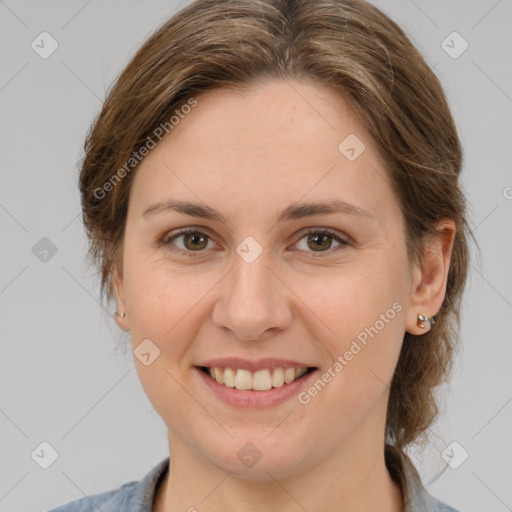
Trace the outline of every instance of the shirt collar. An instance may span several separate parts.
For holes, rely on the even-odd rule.
[[[136,487],[135,492],[132,497],[131,507],[130,510],[141,512],[152,512],[153,504],[157,488],[165,476],[168,470],[170,457],[167,458],[158,463],[139,483]]]
[[[437,505],[438,501],[433,498],[426,490],[423,485],[419,474],[409,457],[401,450],[392,445],[385,444],[385,463],[393,479],[402,489],[404,504],[404,512],[437,512],[439,509]]]

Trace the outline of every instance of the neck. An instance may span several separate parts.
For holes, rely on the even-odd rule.
[[[270,512],[294,512],[306,510],[321,512],[340,510],[347,512],[366,512],[370,510],[378,510],[382,512],[403,512],[403,498],[401,488],[393,481],[385,464],[383,438],[370,445],[352,440],[344,447],[324,460],[322,464],[313,466],[286,478],[278,479],[270,477],[264,481],[255,481],[239,477],[218,467],[187,446],[170,438],[171,458],[169,472],[157,491],[153,511],[158,512],[177,510],[211,512],[255,512],[264,509]]]

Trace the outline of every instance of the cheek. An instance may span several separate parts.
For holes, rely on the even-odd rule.
[[[405,260],[400,253],[389,254],[383,251],[370,259],[355,261],[350,265],[329,270],[324,276],[295,276],[294,292],[304,301],[303,313],[317,329],[314,337],[322,340],[323,348],[327,349],[333,364],[341,356],[343,369],[337,366],[338,371],[331,367],[331,371],[337,376],[328,386],[333,400],[341,400],[346,406],[345,413],[356,410],[358,403],[372,403],[384,392],[390,383],[399,355],[405,330],[405,314],[404,299],[407,288],[407,276],[396,269],[404,268]]]
[[[170,271],[169,264],[161,260],[153,261],[149,258],[145,259],[138,254],[136,258],[127,258],[128,263],[125,268],[125,279],[126,297],[131,314],[130,323],[132,350],[136,350],[143,340],[149,339],[157,346],[160,352],[151,364],[147,366],[135,360],[136,370],[145,393],[155,409],[166,424],[185,430],[190,407],[190,396],[183,388],[184,375],[183,371],[187,366],[187,354],[192,342],[197,336],[198,322],[193,320],[200,312],[200,300],[205,291],[196,286],[201,280],[191,280],[188,272]]]
[[[132,318],[147,326],[152,325],[160,336],[172,327],[172,321],[182,316],[190,297],[194,296],[194,288],[190,286],[188,276],[183,272],[172,270],[170,264],[160,257],[156,258],[142,251],[138,252],[132,255],[127,253],[124,279],[127,299],[133,311]]]
[[[371,279],[353,277],[351,281],[347,280],[334,292],[324,293],[322,302],[319,289],[316,310],[332,332],[322,337],[323,347],[329,352],[332,364],[319,375],[320,382],[314,383],[301,398],[306,418],[322,418],[326,421],[338,425],[336,433],[340,440],[359,428],[375,410],[384,415],[388,392],[401,349],[404,332],[405,316],[398,288],[391,280],[376,282]],[[327,332],[324,327],[319,328],[318,334]],[[336,285],[335,281],[331,280],[330,285]]]
[[[153,258],[138,254],[137,257],[129,259],[125,269],[125,284],[127,305],[131,312],[130,327],[134,348],[144,339],[149,338],[157,344],[161,351],[160,361],[177,372],[186,368],[189,362],[188,352],[195,339],[199,338],[199,332],[208,314],[205,308],[208,303],[209,292],[213,291],[219,279],[219,272],[200,272],[191,268],[180,267],[173,265],[163,257]]]
[[[388,260],[384,254],[375,257],[355,260],[349,264],[322,270],[310,275],[298,272],[288,278],[294,293],[301,300],[295,302],[302,305],[300,315],[306,315],[329,340],[351,340],[361,332],[378,322],[381,316],[389,312],[386,318],[393,321],[386,324],[386,331],[391,331],[391,323],[395,333],[400,331],[402,321],[398,310],[403,308],[404,297],[407,289],[407,280],[396,269],[401,268],[402,263],[395,257]],[[394,303],[399,305],[393,308]]]

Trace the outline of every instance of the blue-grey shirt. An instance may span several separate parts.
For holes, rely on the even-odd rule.
[[[169,466],[169,456],[155,466],[142,480],[129,482],[114,490],[84,497],[53,509],[47,512],[153,512],[153,502],[158,486],[165,477]],[[386,464],[392,477],[401,487],[404,498],[404,512],[460,512],[445,503],[435,498],[428,493],[423,486],[419,475],[408,456],[386,445]]]

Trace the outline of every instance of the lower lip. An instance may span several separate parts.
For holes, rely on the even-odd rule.
[[[274,388],[265,391],[245,390],[239,390],[218,383],[203,371],[197,368],[197,370],[204,383],[214,392],[216,396],[226,403],[237,408],[250,409],[256,409],[274,407],[298,395],[301,388],[306,386],[316,373],[316,369],[289,384],[285,384],[278,388]]]

